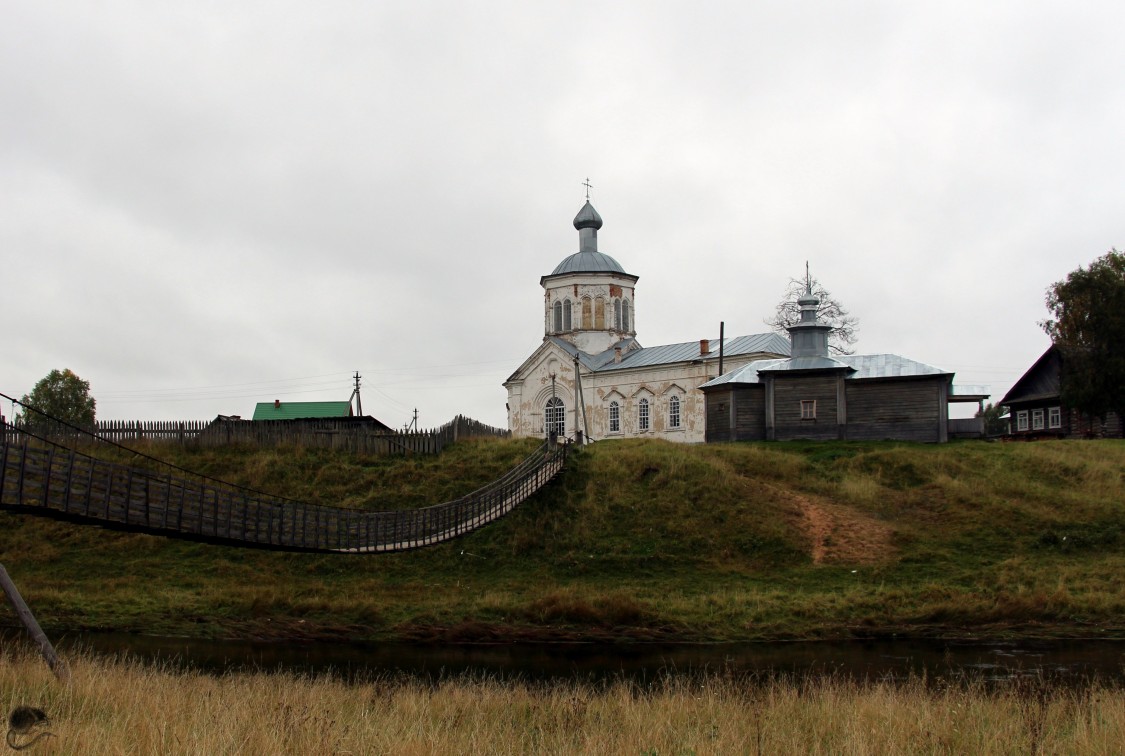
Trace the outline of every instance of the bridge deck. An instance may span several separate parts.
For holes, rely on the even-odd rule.
[[[498,519],[546,485],[565,465],[566,447],[546,444],[496,481],[468,495],[452,501],[420,509],[371,512],[297,502],[187,474],[164,473],[108,462],[51,443],[13,443],[0,438],[0,508],[129,530],[182,538],[281,550],[348,553],[382,553],[406,550],[439,543],[463,535]]]

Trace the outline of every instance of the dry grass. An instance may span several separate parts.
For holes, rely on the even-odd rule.
[[[6,711],[19,704],[37,705],[51,714],[53,737],[35,747],[34,753],[293,754],[574,753],[621,754],[829,753],[840,754],[957,753],[1008,754],[1061,753],[1116,754],[1125,740],[1125,690],[1095,684],[1078,689],[1055,688],[1033,681],[994,691],[974,683],[934,685],[922,680],[861,684],[840,680],[798,681],[676,677],[644,689],[626,681],[597,686],[573,683],[538,685],[466,678],[432,684],[410,679],[350,683],[328,677],[313,678],[261,673],[215,676],[85,657],[72,660],[73,680],[69,686],[58,685],[38,658],[10,651],[0,654],[0,702]]]

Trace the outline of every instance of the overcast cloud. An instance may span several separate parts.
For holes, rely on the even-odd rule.
[[[1125,9],[1120,3],[966,2],[461,3],[389,2],[0,2],[0,245],[5,328],[0,360],[0,392],[19,397],[53,368],[71,368],[90,383],[102,419],[209,419],[220,413],[250,415],[256,401],[348,399],[353,371],[363,374],[363,409],[397,427],[417,408],[423,428],[461,414],[504,426],[505,379],[543,339],[541,277],[578,246],[571,220],[583,203],[585,176],[604,222],[599,246],[637,276],[637,338],[646,346],[705,338],[761,332],[788,280],[805,266],[860,319],[859,353],[891,352],[956,372],[956,383],[989,384],[997,400],[1050,343],[1040,328],[1045,287],[1125,240],[1125,68],[1120,61]]]

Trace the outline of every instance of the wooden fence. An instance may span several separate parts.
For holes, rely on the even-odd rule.
[[[288,445],[341,450],[373,455],[424,454],[439,454],[445,446],[460,439],[472,437],[507,437],[511,432],[460,415],[436,429],[413,432],[395,432],[375,427],[359,418],[255,421],[221,418],[211,421],[100,421],[91,429],[82,429],[45,419],[35,423],[34,436],[70,445],[95,438],[116,443],[152,441],[211,447],[235,444],[268,447]],[[0,415],[0,432],[9,437],[8,443],[20,443],[26,436],[4,422]]]
[[[147,467],[112,463],[36,437],[14,442],[17,432],[0,434],[0,508],[123,529],[183,538],[280,550],[355,553],[374,553],[407,550],[450,540],[498,519],[546,485],[565,465],[567,446],[547,443],[495,482],[456,500],[414,510],[371,511],[307,504],[221,482],[143,456]]]

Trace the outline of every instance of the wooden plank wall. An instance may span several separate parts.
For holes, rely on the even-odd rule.
[[[774,382],[774,418],[776,439],[836,439],[840,432],[837,422],[837,375],[812,375],[808,376],[779,376]],[[816,400],[816,420],[802,420],[801,415],[801,400]]]
[[[856,440],[876,440],[889,439],[928,442],[939,442],[940,413],[948,410],[942,405],[940,387],[944,377],[930,380],[864,381],[847,382],[846,389],[848,421],[846,438]]]

